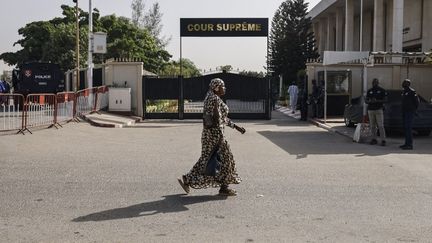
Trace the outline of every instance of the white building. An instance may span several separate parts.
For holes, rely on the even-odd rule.
[[[426,52],[432,49],[432,11],[432,0],[323,0],[310,11],[309,15],[312,19],[314,32],[317,40],[317,45],[320,52],[325,50],[348,51],[381,51],[404,52]]]
[[[370,51],[374,66],[368,67],[367,78],[369,88],[373,78],[378,78],[382,86],[387,89],[401,89],[401,82],[406,78],[411,78],[413,87],[428,100],[432,98],[432,65],[426,61],[431,59],[424,52],[431,52],[432,46],[432,0],[322,0],[307,14],[312,20],[318,51],[323,58],[323,51]],[[349,98],[360,96],[363,90],[362,83],[362,64],[345,63],[327,67],[329,71],[327,90],[330,96],[328,107],[331,114],[332,98],[334,103],[341,104],[348,102]],[[322,80],[323,76],[322,58],[310,61],[307,65],[309,81],[313,79]],[[340,113],[341,106],[336,113]]]

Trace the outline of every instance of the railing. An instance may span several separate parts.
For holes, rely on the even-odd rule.
[[[20,94],[0,94],[0,132],[13,131],[24,134],[26,130],[31,133],[30,128],[41,127],[56,127],[62,123],[66,123],[74,120],[78,117],[84,116],[93,112],[97,112],[108,107],[108,88],[104,86],[82,90],[75,92],[63,92],[55,94],[30,94],[25,98]]]
[[[369,62],[375,64],[432,64],[432,52],[370,52]],[[323,63],[323,60],[320,58],[316,58],[314,59],[307,59],[307,63],[310,64],[314,63],[317,64]],[[353,60],[355,61],[343,63],[346,64],[362,64],[361,60]]]

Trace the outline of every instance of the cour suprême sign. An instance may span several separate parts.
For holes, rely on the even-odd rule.
[[[180,18],[180,36],[189,37],[241,37],[243,36],[248,37],[257,36],[268,37],[268,18]]]

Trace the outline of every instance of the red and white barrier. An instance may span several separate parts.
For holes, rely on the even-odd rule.
[[[75,93],[73,92],[60,92],[62,93],[57,93],[56,97],[57,105],[55,120],[56,124],[68,122],[72,121],[75,117]]]
[[[17,130],[22,131],[24,128],[24,106],[23,108],[24,100],[24,96],[20,94],[0,94],[0,131],[10,131]]]
[[[76,93],[76,116],[83,116],[91,113],[95,111],[96,99],[97,95],[96,97],[97,88],[91,88],[87,89],[81,90]]]
[[[56,94],[30,94],[25,98],[20,94],[0,94],[0,132],[5,131],[18,130],[22,133],[27,130],[31,133],[30,128],[44,126],[55,126],[61,123],[72,121],[78,116],[86,115],[104,109],[108,107],[108,87],[104,86],[81,90],[76,93],[70,92],[64,92]]]
[[[56,106],[56,96],[53,94],[29,94],[26,99],[25,110],[25,115],[24,130],[31,132],[28,128],[43,126],[48,126],[50,127],[56,124],[55,116]]]

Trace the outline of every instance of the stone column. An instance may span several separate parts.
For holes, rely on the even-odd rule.
[[[403,18],[404,4],[404,0],[393,0],[393,16],[392,37],[392,51],[395,52],[402,52],[403,38]],[[399,63],[402,61],[401,58],[393,58],[393,62],[395,63]]]
[[[320,42],[321,50],[320,54],[323,58],[323,52],[327,50],[329,49],[326,49],[327,45],[326,46],[327,38],[327,18],[320,18]]]
[[[372,26],[372,19],[373,13],[370,11],[368,11],[363,13],[363,45],[362,50],[365,51],[372,51],[372,31],[373,33]]]
[[[336,20],[335,18],[336,31],[335,50],[338,51],[343,51],[343,33],[344,15],[343,8],[338,8],[336,11]]]
[[[314,22],[313,24],[313,28],[315,39],[315,45],[317,49],[318,53],[320,53],[322,48],[321,49],[320,42],[320,38],[319,34],[320,30],[319,28],[320,24],[319,22]]]
[[[430,52],[432,48],[432,28],[430,27],[430,23],[432,23],[432,13],[431,15],[432,9],[432,1],[428,0],[424,1],[424,3],[423,8],[424,6],[423,13],[423,34],[422,47],[422,51],[426,52]]]
[[[333,14],[329,16],[327,20],[327,42],[326,49],[330,51],[334,51],[335,49],[335,34],[334,36],[335,20],[334,16]]]
[[[385,25],[384,27],[385,21],[384,0],[374,0],[374,13],[373,34],[373,51],[385,51]]]
[[[345,51],[353,51],[354,49],[354,0],[346,0],[345,13]]]

